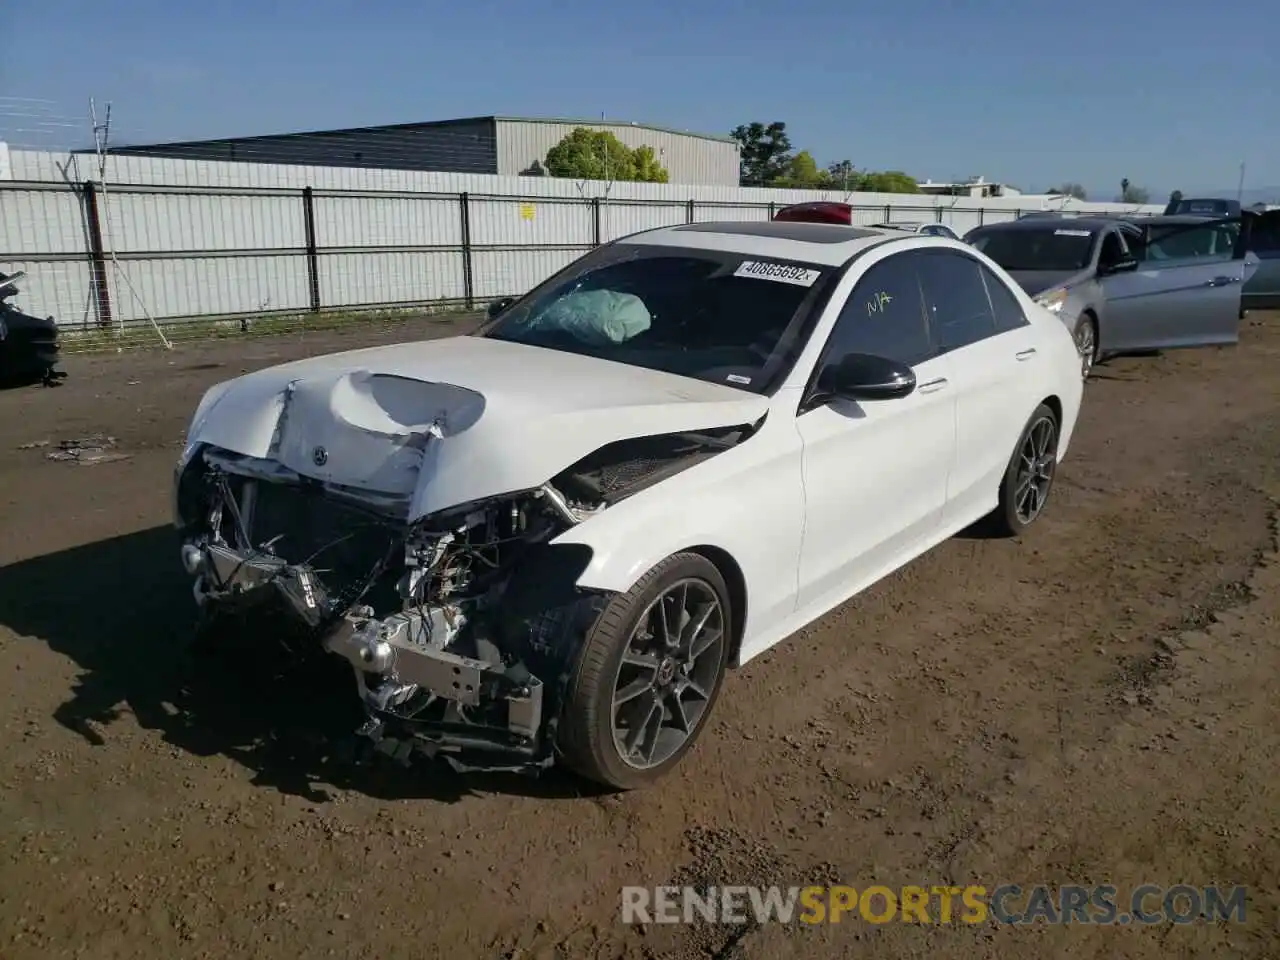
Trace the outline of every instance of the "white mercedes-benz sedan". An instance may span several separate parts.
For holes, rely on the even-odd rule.
[[[788,222],[691,224],[651,230],[596,248],[519,299],[495,302],[485,325],[470,335],[359,350],[266,368],[210,388],[195,412],[173,487],[176,522],[208,643],[227,645],[259,630],[301,656],[311,650],[349,660],[366,717],[358,740],[370,753],[447,758],[458,769],[537,770],[558,762],[616,789],[643,786],[675,767],[705,727],[729,668],[743,664],[955,533],[980,521],[1015,536],[1040,517],[1077,419],[1084,384],[1072,335],[984,255],[959,241],[850,226]]]

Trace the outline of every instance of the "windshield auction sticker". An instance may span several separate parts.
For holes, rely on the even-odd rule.
[[[744,261],[739,266],[733,276],[758,278],[808,287],[813,285],[820,275],[820,271],[787,264],[755,261]]]

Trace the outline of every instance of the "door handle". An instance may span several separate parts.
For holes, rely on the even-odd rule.
[[[1015,355],[1015,359],[1019,361],[1025,361],[1037,353],[1036,348],[1032,347],[1018,352]]]
[[[1219,276],[1205,283],[1205,286],[1212,287],[1226,286],[1240,282],[1240,278],[1229,276]]]
[[[946,387],[948,383],[947,378],[937,378],[919,385],[917,389],[918,393],[933,393]]]

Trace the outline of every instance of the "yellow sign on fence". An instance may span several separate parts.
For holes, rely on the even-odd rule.
[[[521,203],[519,206],[519,213],[521,218],[525,220],[533,220],[535,217],[535,206],[531,203]]]

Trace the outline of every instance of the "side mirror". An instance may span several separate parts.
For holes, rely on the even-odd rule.
[[[837,398],[856,401],[897,399],[908,396],[916,388],[916,378],[910,366],[895,360],[869,354],[851,353],[825,367],[819,375],[816,386],[819,402]]]
[[[490,303],[487,308],[487,317],[491,320],[505,310],[515,302],[515,298],[511,297],[504,297]]]
[[[1106,276],[1123,273],[1136,271],[1139,266],[1139,261],[1135,258],[1129,257],[1106,265],[1100,264],[1097,272],[1099,276]]]

